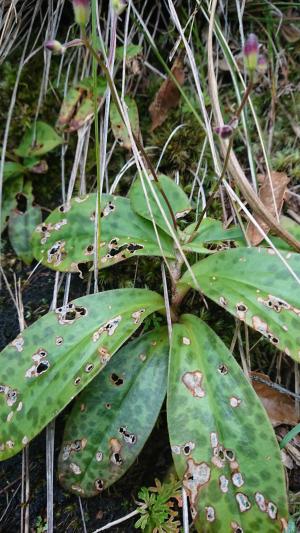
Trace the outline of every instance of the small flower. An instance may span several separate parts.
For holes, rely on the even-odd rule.
[[[257,67],[256,71],[257,69],[258,74],[263,75],[267,72],[268,65],[266,57],[262,55],[261,54],[258,58]]]
[[[54,54],[58,55],[62,55],[65,51],[65,46],[62,45],[59,41],[55,40],[50,40],[46,42],[45,41],[45,45],[46,49],[50,51]]]
[[[248,71],[250,74],[254,72],[257,66],[258,56],[259,45],[257,37],[255,34],[250,34],[245,42],[243,51],[244,53],[244,58],[245,66]]]
[[[215,133],[221,137],[223,139],[225,139],[230,138],[234,130],[234,128],[229,124],[221,126],[219,126],[214,128]]]
[[[112,0],[112,6],[117,15],[119,15],[126,9],[127,5],[127,1],[125,0]]]
[[[73,6],[75,18],[75,22],[80,26],[86,26],[89,20],[90,16],[90,0],[73,0]]]

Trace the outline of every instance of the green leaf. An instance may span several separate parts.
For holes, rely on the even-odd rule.
[[[199,532],[227,533],[231,532],[281,532],[288,515],[284,471],[275,435],[264,408],[230,352],[216,334],[200,319],[191,315],[183,315],[178,323],[173,326],[172,342],[170,355],[167,410],[169,434],[175,466],[190,499],[192,514]]]
[[[164,327],[146,334],[130,342],[118,352],[105,368],[85,389],[78,397],[66,425],[61,452],[59,458],[59,479],[63,486],[68,490],[87,497],[97,494],[118,480],[128,469],[140,453],[155,423],[166,393],[167,367],[169,346],[167,329]]]
[[[126,127],[114,102],[112,102],[110,108],[110,118],[112,130],[115,138],[121,146],[127,149],[127,150],[131,150],[131,141]],[[140,136],[139,124],[139,120],[138,109],[135,100],[127,96],[126,95],[125,100],[127,107],[127,109],[130,123],[132,130],[136,137]]]
[[[154,181],[152,183],[166,216],[172,227],[173,225],[169,210],[163,197],[158,188],[161,187],[165,193],[171,205],[176,219],[178,219],[190,212],[191,208],[188,198],[182,189],[170,178],[162,174],[158,175],[159,185]],[[130,192],[130,198],[132,207],[135,212],[141,216],[149,220],[152,220],[148,207],[141,182],[138,180],[132,185]],[[150,190],[148,183],[145,183],[145,185],[151,208],[156,224],[167,233],[170,233],[159,208]]]
[[[3,186],[3,201],[1,211],[1,231],[3,231],[7,224],[9,216],[12,210],[16,208],[17,204],[17,195],[22,192],[23,186],[23,176],[18,176],[11,180],[8,180]]]
[[[15,210],[12,211],[9,218],[8,229],[10,242],[16,253],[26,264],[30,264],[33,260],[33,256],[31,244],[31,235],[37,224],[41,223],[42,215],[40,207],[35,206],[31,206],[25,213]]]
[[[3,180],[5,181],[12,178],[18,177],[23,175],[25,170],[23,166],[20,163],[8,161],[4,163],[4,167]]]
[[[197,263],[191,268],[203,293],[239,319],[244,321],[250,326],[267,338],[272,344],[296,360],[300,362],[300,287],[298,283],[272,249],[256,248],[238,248],[220,252]],[[292,252],[282,252],[285,259],[296,274],[300,275],[300,255]],[[196,288],[190,274],[186,272],[180,282]]]
[[[132,59],[142,53],[142,49],[143,50],[141,45],[129,44],[126,48],[126,60],[128,60]],[[121,61],[123,60],[124,48],[123,46],[116,48],[116,59]]]
[[[119,289],[82,297],[47,314],[29,327],[2,351],[0,357],[0,460],[13,456],[47,425],[101,370],[111,357],[139,326],[142,320],[150,314],[164,307],[164,302],[161,296],[154,292],[142,289]]]
[[[239,226],[234,226],[228,229],[224,229],[222,224],[220,221],[206,217],[202,222],[195,236],[192,241],[184,245],[183,249],[187,251],[191,251],[204,254],[214,253],[217,250],[208,248],[209,243],[221,243],[225,241],[244,240],[243,234]],[[197,223],[193,223],[185,228],[183,233],[187,241],[192,234]]]
[[[94,223],[96,203],[96,194],[91,194],[81,198],[74,198],[69,205],[61,206],[52,212],[46,220],[36,228],[32,239],[33,251],[35,258],[47,266],[56,270],[78,272],[78,264],[93,261],[94,239]],[[102,199],[101,224],[101,258],[100,267],[104,268],[133,256],[140,255],[161,255],[161,253],[152,224],[135,214],[131,208],[130,201],[125,198],[103,194]],[[174,252],[171,239],[162,233],[160,236],[162,247],[167,257],[172,257]]]
[[[36,127],[32,126],[25,134],[19,146],[15,151],[18,156],[26,158],[27,157],[41,156],[52,150],[62,143],[62,140],[51,126],[43,122],[39,121],[36,123]]]

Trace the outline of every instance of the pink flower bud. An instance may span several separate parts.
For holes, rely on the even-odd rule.
[[[234,130],[232,126],[228,124],[227,125],[219,126],[214,128],[215,133],[221,137],[223,139],[229,138],[232,134]]]
[[[55,40],[50,40],[45,43],[45,45],[46,49],[50,51],[54,54],[59,55],[63,54],[65,52],[65,48],[59,41]]]
[[[86,26],[89,20],[90,16],[90,0],[72,0],[73,2],[73,6],[75,18],[75,22],[80,26]]]
[[[255,70],[257,65],[259,45],[258,40],[255,34],[250,34],[245,42],[244,48],[243,53],[244,51],[244,58],[245,66],[249,73],[253,73]]]
[[[264,75],[267,72],[268,66],[267,60],[265,56],[261,55],[258,58],[257,67],[257,71],[260,75]]]

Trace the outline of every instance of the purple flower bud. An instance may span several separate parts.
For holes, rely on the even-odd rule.
[[[75,22],[80,26],[86,26],[89,20],[90,16],[90,0],[72,0],[75,18]]]
[[[255,34],[249,34],[249,35],[244,45],[244,60],[246,69],[251,73],[255,70],[257,65],[259,45],[258,40]]]
[[[229,138],[232,134],[234,130],[232,126],[228,124],[227,125],[219,126],[214,128],[215,133],[221,137],[223,139]]]
[[[257,67],[257,71],[260,75],[264,75],[267,71],[268,65],[266,57],[262,55],[261,54],[258,58]]]
[[[65,48],[59,41],[55,40],[50,40],[45,43],[45,45],[46,49],[50,51],[54,54],[59,55],[63,54],[65,52]]]
[[[112,0],[112,6],[115,11],[117,15],[119,15],[126,9],[127,5],[127,1],[125,0]]]

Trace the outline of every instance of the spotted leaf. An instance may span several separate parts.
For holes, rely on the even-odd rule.
[[[192,514],[199,532],[234,533],[261,531],[272,533],[281,532],[286,524],[287,510],[285,479],[278,446],[271,424],[257,396],[230,352],[216,334],[200,319],[191,315],[183,315],[179,323],[174,325],[170,355],[167,408],[169,433],[174,463],[190,501]]]
[[[33,259],[31,244],[31,234],[36,226],[42,219],[42,215],[40,207],[35,206],[31,206],[23,213],[16,209],[11,211],[8,225],[8,229],[10,241],[16,253],[26,264],[30,264]]]
[[[173,227],[172,219],[166,203],[160,191],[160,187],[165,193],[171,206],[176,219],[179,219],[183,217],[192,210],[188,198],[182,189],[170,178],[164,175],[159,175],[159,184],[154,181],[152,183],[165,214],[171,226]],[[149,220],[152,220],[151,214],[149,210],[142,185],[140,181],[135,181],[130,191],[130,198],[132,207],[135,212],[141,216]],[[170,233],[163,216],[151,192],[148,184],[145,184],[146,189],[150,205],[156,224],[167,233]]]
[[[37,227],[33,234],[32,241],[34,256],[45,265],[55,270],[64,271],[79,272],[78,264],[86,263],[93,261],[96,194],[90,194],[85,197],[72,199],[69,205],[61,206],[53,211],[45,221]],[[101,251],[100,267],[104,268],[128,258],[138,255],[162,255],[152,224],[137,215],[131,208],[130,201],[125,198],[109,195],[102,195],[101,224]],[[173,257],[172,241],[161,232],[160,238],[162,249],[167,257]]]
[[[59,458],[59,479],[65,488],[80,495],[93,496],[117,481],[128,469],[141,451],[155,423],[166,392],[167,366],[169,346],[168,337],[166,328],[159,328],[130,342],[118,352],[105,368],[85,389],[78,397],[66,425],[61,452]]]
[[[110,358],[148,315],[165,306],[162,297],[154,292],[142,289],[119,289],[82,297],[47,314],[29,327],[2,351],[0,357],[0,461],[15,454],[47,425],[99,372],[106,364]]]
[[[240,248],[222,251],[195,264],[192,269],[203,293],[241,320],[245,322],[265,337],[275,346],[296,360],[300,362],[300,286],[284,264],[274,253],[272,249],[256,248]],[[296,274],[300,275],[300,255],[290,252],[282,252],[285,259]],[[182,282],[196,288],[190,274],[186,273],[182,278]]]

